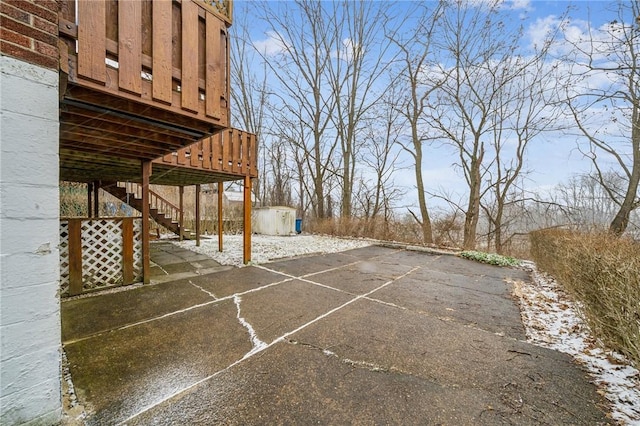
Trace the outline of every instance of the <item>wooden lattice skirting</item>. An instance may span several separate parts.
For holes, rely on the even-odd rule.
[[[60,224],[60,270],[61,296],[71,296],[106,287],[131,284],[140,281],[142,277],[142,222],[140,218],[108,218],[90,219],[78,218],[62,220]]]

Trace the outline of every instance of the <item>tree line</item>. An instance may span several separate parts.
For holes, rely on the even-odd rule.
[[[623,234],[640,204],[640,19],[640,0],[615,3],[615,18],[605,26],[587,29],[580,38],[570,36],[571,10],[556,18],[533,43],[527,43],[527,21],[506,25],[512,17],[502,1],[465,1],[417,2],[397,8],[392,2],[299,0],[291,2],[249,3],[236,12],[231,41],[232,97],[237,125],[257,134],[260,144],[260,177],[253,182],[256,196],[262,205],[296,205],[302,217],[320,219],[333,217],[392,220],[405,212],[420,228],[423,243],[433,243],[433,204],[437,199],[449,206],[448,214],[461,220],[463,248],[474,249],[481,233],[498,253],[513,231],[514,218],[523,219],[522,209],[567,212],[580,204],[561,199],[562,190],[542,196],[527,189],[529,147],[559,133],[575,142],[576,149],[593,164],[592,172],[583,183],[595,184],[608,204],[605,220],[613,234]],[[463,195],[433,186],[424,174],[424,164],[436,150],[446,150],[457,159],[452,165],[466,186]],[[256,41],[251,32],[254,18],[266,28],[267,40]],[[408,190],[397,181],[410,178],[414,189]],[[416,205],[404,206],[408,198],[417,199]]]

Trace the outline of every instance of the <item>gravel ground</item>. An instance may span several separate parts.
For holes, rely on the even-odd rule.
[[[368,246],[372,244],[372,241],[363,239],[347,239],[325,236],[305,235],[283,236],[256,235],[252,235],[252,264],[259,264],[267,263],[274,260],[305,255],[331,253]],[[242,260],[243,254],[243,241],[241,235],[224,235],[223,240],[223,252],[218,252],[218,241],[216,236],[210,239],[202,239],[200,247],[195,247],[195,241],[173,242],[179,246],[209,256],[223,265],[243,266]]]

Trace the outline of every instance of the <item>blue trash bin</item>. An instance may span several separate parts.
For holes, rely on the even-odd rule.
[[[296,219],[295,224],[295,229],[297,234],[300,234],[302,231],[302,219]]]

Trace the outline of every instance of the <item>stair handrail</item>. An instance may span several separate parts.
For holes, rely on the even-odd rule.
[[[167,200],[157,193],[149,189],[150,205],[155,207],[159,212],[163,213],[165,217],[169,216],[172,221],[178,222],[180,214],[180,208],[176,206]]]
[[[163,214],[175,222],[179,222],[180,212],[180,208],[169,201],[153,190],[149,189],[149,200],[150,208],[155,208],[158,212]],[[135,198],[140,199],[142,198],[142,185],[138,183],[126,182],[118,182],[118,186],[124,187],[127,193],[132,194]]]

